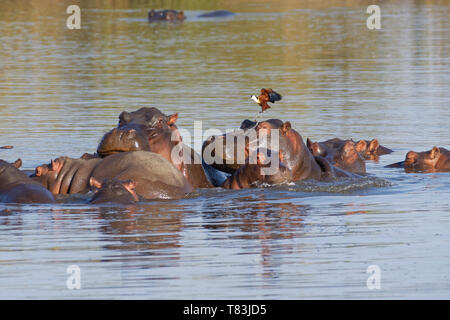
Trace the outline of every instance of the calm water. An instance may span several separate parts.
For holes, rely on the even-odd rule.
[[[216,128],[223,130],[237,127],[243,119],[253,117],[258,109],[248,98],[262,87],[272,87],[284,95],[266,115],[290,121],[303,136],[318,140],[333,138],[376,138],[395,152],[367,165],[369,178],[333,183],[303,182],[287,186],[236,191],[200,190],[184,200],[156,201],[130,207],[87,205],[83,195],[56,205],[20,205],[0,204],[0,298],[45,299],[49,298],[214,299],[249,298],[259,299],[352,298],[450,298],[450,173],[406,174],[400,170],[382,168],[387,164],[402,160],[408,150],[425,151],[435,145],[449,148],[450,92],[450,1],[383,1],[381,8],[382,30],[373,31],[366,28],[366,1],[320,1],[260,1],[191,1],[182,8],[179,1],[166,2],[168,8],[184,9],[189,19],[181,25],[148,24],[145,19],[148,9],[161,7],[161,1],[80,1],[82,30],[68,30],[65,26],[69,1],[0,1],[0,145],[15,145],[13,150],[0,150],[0,158],[11,161],[21,157],[27,170],[61,155],[76,157],[94,151],[104,132],[116,125],[119,112],[146,106],[156,106],[166,113],[179,112],[178,126],[193,132],[194,121],[202,121],[203,129]],[[217,20],[196,19],[198,13],[224,8],[239,13],[232,18]],[[76,264],[81,270],[81,290],[68,290],[66,268]],[[369,290],[366,285],[370,264],[381,268],[381,290]]]

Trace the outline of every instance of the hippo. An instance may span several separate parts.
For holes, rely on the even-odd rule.
[[[34,180],[39,182],[54,194],[65,194],[84,193],[88,191],[90,186],[90,178],[92,177],[99,181],[109,178],[114,178],[120,180],[127,180],[132,179],[136,184],[136,194],[147,200],[152,199],[176,199],[181,198],[188,193],[192,192],[193,188],[180,172],[173,165],[160,155],[152,152],[142,151],[136,151],[132,152],[122,152],[111,155],[105,158],[95,158],[87,160],[62,157],[52,160],[50,164],[39,166],[35,169],[35,173],[31,176]]]
[[[377,139],[373,139],[371,140],[359,140],[355,145],[357,151],[367,160],[373,160],[378,161],[379,156],[389,154],[393,152],[394,151],[384,146],[380,145]]]
[[[325,141],[326,142],[312,142],[308,137],[307,142],[308,148],[314,156],[321,156],[327,158],[334,166],[345,170],[351,172],[359,174],[366,174],[366,169],[365,160],[361,154],[357,151],[355,143],[351,140],[342,140],[337,138]]]
[[[0,159],[0,202],[11,203],[55,203],[54,196],[40,184],[34,181],[23,172],[18,169],[21,167],[22,161],[19,159],[12,164]]]
[[[184,12],[182,11],[178,11],[170,9],[163,10],[159,11],[156,11],[152,9],[148,13],[148,22],[152,23],[153,22],[163,21],[172,22],[181,22],[185,20]]]
[[[247,164],[242,162],[242,158],[246,159],[252,151],[252,145],[262,143],[261,137],[260,133],[264,132],[268,134],[266,145],[260,145],[257,147],[265,147],[275,152],[278,150],[280,157],[280,162],[290,171],[290,181],[295,181],[309,179],[314,179],[319,180],[325,177],[354,177],[355,175],[343,169],[336,168],[332,165],[323,157],[315,157],[309,150],[304,143],[300,134],[292,128],[289,121],[284,122],[278,119],[270,119],[256,123],[246,119],[242,124],[239,130],[223,135],[210,137],[203,143],[203,157],[208,158],[210,154],[214,159],[214,162],[210,164],[215,168],[233,174]],[[271,132],[275,129],[278,129],[278,146],[272,146]],[[240,146],[226,142],[231,140],[235,142],[240,140],[242,142]],[[218,152],[217,156],[212,153]]]
[[[270,165],[270,160],[272,151],[268,148],[263,150],[255,150],[257,161],[255,164],[247,163],[234,172],[224,183],[222,187],[228,189],[234,189],[234,190],[253,187],[257,187],[263,184],[272,185],[286,183],[292,180],[292,173],[284,164],[281,160],[281,153],[279,153],[279,162],[275,172],[266,175],[263,168],[269,169]]]
[[[119,116],[119,121],[118,126],[104,135],[97,149],[97,154],[101,157],[105,157],[111,154],[135,150],[150,151],[161,155],[179,169],[194,188],[209,188],[220,185],[226,178],[218,174],[217,182],[212,184],[210,175],[206,175],[200,156],[192,149],[183,143],[177,127],[175,123],[178,118],[178,114],[166,115],[156,108],[149,108],[145,107],[132,112],[122,112]],[[185,157],[178,157],[178,151],[182,151]],[[176,159],[172,156],[176,154]]]
[[[91,187],[95,189],[95,194],[89,202],[93,204],[106,203],[134,204],[138,202],[139,198],[135,191],[136,187],[136,183],[132,180],[120,180],[115,178],[109,179],[105,179],[101,182],[93,177],[90,177],[89,183]]]
[[[377,139],[367,140],[360,140],[355,143],[352,139],[348,140],[344,140],[339,138],[334,138],[322,142],[312,143],[311,144],[314,149],[314,154],[329,157],[330,153],[332,155],[348,141],[354,142],[356,151],[366,160],[378,160],[379,156],[391,153],[394,151],[384,146],[380,145]]]
[[[187,19],[183,11],[178,11],[171,9],[159,10],[155,10],[153,9],[148,12],[148,23],[159,22],[182,22]],[[226,10],[216,10],[214,11],[208,12],[198,15],[197,18],[225,18],[230,17],[234,15],[234,13]]]
[[[409,173],[416,172],[450,172],[450,151],[445,148],[440,148],[435,146],[430,150],[422,152],[409,151],[406,155],[405,160],[400,162],[394,163],[385,167],[394,168],[404,168],[405,172]]]

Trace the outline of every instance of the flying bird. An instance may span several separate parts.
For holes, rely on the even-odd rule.
[[[275,103],[276,101],[280,101],[282,98],[282,96],[276,92],[269,88],[269,89],[262,88],[261,91],[260,95],[257,97],[254,95],[251,96],[251,99],[260,105],[262,109],[260,113],[264,112],[267,109],[271,107],[268,104],[268,102]]]

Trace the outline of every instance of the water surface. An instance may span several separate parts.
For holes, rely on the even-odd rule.
[[[154,201],[131,207],[86,205],[86,196],[74,197],[56,205],[0,205],[0,298],[15,299],[121,298],[140,299],[221,299],[244,298],[262,299],[405,298],[450,298],[450,254],[450,174],[407,174],[399,169],[385,169],[383,165],[402,160],[408,150],[425,151],[435,145],[449,148],[450,90],[450,2],[390,1],[382,2],[382,29],[367,30],[367,1],[302,1],[213,1],[167,2],[167,7],[185,10],[188,19],[182,24],[148,24],[145,19],[148,10],[162,5],[155,1],[78,1],[82,11],[82,30],[68,30],[65,26],[67,1],[4,1],[0,3],[0,145],[15,145],[13,150],[0,150],[0,158],[11,161],[21,157],[27,170],[61,155],[78,157],[85,152],[94,152],[103,134],[117,124],[119,112],[152,105],[167,113],[179,112],[178,126],[193,133],[194,121],[202,121],[203,129],[236,128],[243,119],[254,117],[258,109],[249,98],[263,87],[272,87],[284,96],[265,116],[288,120],[305,137],[320,140],[336,137],[360,139],[376,138],[395,152],[367,165],[369,177],[356,181],[342,181],[330,184],[307,181],[292,185],[239,191],[199,190],[185,199],[173,201]],[[77,264],[81,270],[81,290],[68,290],[66,268]],[[220,8],[238,13],[233,18],[215,20],[195,18],[199,13]],[[381,268],[381,290],[369,290],[366,285],[370,264]]]

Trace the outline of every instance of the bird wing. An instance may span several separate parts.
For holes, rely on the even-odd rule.
[[[269,101],[273,103],[277,101],[280,101],[282,98],[282,96],[276,92],[270,89],[272,91],[268,93],[269,99]]]

